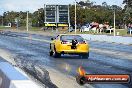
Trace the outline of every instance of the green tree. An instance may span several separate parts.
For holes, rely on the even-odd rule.
[[[126,24],[131,23],[132,23],[132,0],[124,0],[123,3],[124,4],[125,4],[124,10],[125,16],[124,17],[124,21]]]
[[[12,12],[6,11],[8,12],[4,12],[3,17],[4,21],[4,25],[7,25],[8,23],[12,23],[12,25],[15,25],[15,20],[16,18],[19,22],[19,26],[26,26],[26,24],[27,12],[21,12],[23,11],[18,12],[10,11]],[[32,16],[31,12],[30,14],[29,12],[29,18],[33,17]]]
[[[109,22],[110,25],[113,25],[114,10],[115,8],[116,14],[116,25],[123,23],[123,19],[124,13],[121,11],[123,11],[122,8],[116,5],[112,5],[112,6],[109,5],[105,2],[102,3],[102,7],[101,5],[94,5],[90,2],[89,1],[87,5],[87,2],[80,1],[77,6],[77,24],[81,24],[81,25],[95,21],[94,22],[102,23]],[[75,25],[73,24],[75,23],[74,21],[75,17],[74,19],[75,15],[74,14],[75,10],[74,12],[75,8],[74,5],[70,5],[70,10],[71,24]]]
[[[127,6],[132,8],[132,0],[124,0],[123,3],[124,4],[128,5]]]
[[[32,21],[32,25],[35,26],[39,26],[37,27],[45,25],[44,24],[44,10],[45,9],[41,8],[40,9],[39,8],[37,12],[36,10],[33,14]]]

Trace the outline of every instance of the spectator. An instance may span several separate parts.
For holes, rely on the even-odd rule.
[[[132,24],[129,23],[127,29],[128,29],[128,33],[132,32]]]

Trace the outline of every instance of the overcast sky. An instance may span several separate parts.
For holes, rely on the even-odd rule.
[[[5,11],[28,11],[32,12],[38,9],[39,8],[43,7],[44,4],[73,4],[74,2],[74,0],[0,0],[0,15]],[[89,0],[95,2],[97,3],[95,4],[100,4],[105,1],[105,3],[106,1],[108,5],[113,5],[114,4],[120,6],[121,6],[121,5],[123,1],[124,0]],[[79,1],[81,0],[77,0],[75,1]]]

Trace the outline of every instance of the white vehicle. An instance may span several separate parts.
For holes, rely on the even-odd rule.
[[[90,27],[91,29],[90,25],[89,27],[85,26],[82,26],[80,32],[90,31]]]
[[[94,27],[90,30],[95,31],[98,29],[95,27]]]
[[[106,33],[110,33],[114,31],[112,30],[115,28],[109,28],[105,30]]]
[[[106,33],[110,33],[113,32],[114,28],[111,27],[113,26],[109,26],[105,31]]]

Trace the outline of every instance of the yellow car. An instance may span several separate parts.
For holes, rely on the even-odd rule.
[[[84,58],[88,58],[89,56],[89,45],[80,35],[70,34],[61,34],[59,35],[55,38],[51,38],[52,42],[50,44],[50,56],[54,56],[55,58],[60,57],[61,57],[61,54],[76,54],[82,56]]]

